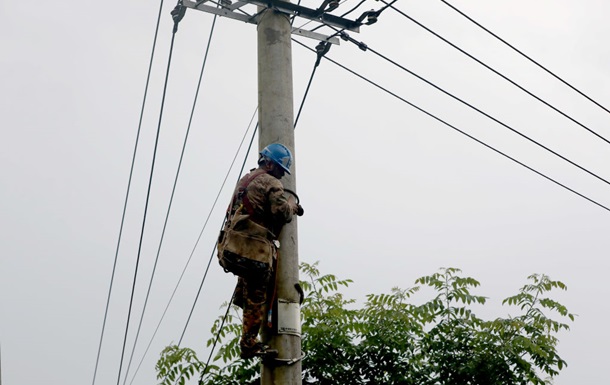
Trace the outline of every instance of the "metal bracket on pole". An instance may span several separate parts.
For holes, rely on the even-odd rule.
[[[205,4],[209,0],[184,0],[183,5],[188,8],[202,11],[252,24],[258,24],[259,18],[259,13],[250,15],[242,10],[241,8],[249,4],[267,8],[271,8],[294,17],[301,17],[316,22],[320,25],[328,25],[356,32],[359,32],[359,26],[363,23],[325,13],[319,9],[312,9],[280,0],[239,0],[232,4],[229,0],[217,0],[220,2],[218,7]],[[336,45],[340,44],[340,39],[336,37],[332,37],[306,29],[293,27],[291,33],[321,41],[326,41]]]
[[[355,32],[359,32],[359,27],[361,23],[340,17],[321,11],[318,9],[312,9],[285,1],[277,0],[246,0],[250,3],[258,5],[263,7],[272,8],[287,14],[300,17],[325,24],[334,26],[338,28],[343,28]]]

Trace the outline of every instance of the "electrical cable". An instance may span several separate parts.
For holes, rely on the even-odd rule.
[[[126,383],[141,329],[155,274],[164,238],[176,188],[182,164],[196,106],[204,72],[212,39],[217,18],[217,15],[214,15],[208,40],[204,56],[194,99],[186,132],[179,160],[171,194],[160,239],[147,291],[135,338],[133,343],[133,347],[125,374],[123,384]]]
[[[382,0],[380,0],[398,13],[433,35],[460,52],[510,83],[519,89],[571,121],[609,144],[610,144],[610,141],[585,125],[546,101],[490,66],[472,55],[440,35],[416,20],[406,14],[392,5]]]
[[[131,184],[138,146],[146,101],[152,68],[157,39],[164,0],[161,0],[157,20],[147,75],[137,132],[128,181],[127,189],[123,207],[123,209],[113,265],[103,321],[102,329],[97,354],[92,383],[94,385],[96,378],[101,351],[104,334],[107,318],[112,290],[122,235],[124,224],[128,200],[130,193]]]
[[[464,135],[482,145],[522,166],[540,176],[571,192],[592,203],[610,212],[610,208],[574,190],[544,174],[508,155],[454,126],[422,108],[412,103],[383,87],[363,76],[341,64],[326,56],[324,58],[372,85],[378,88],[430,117]],[[298,44],[312,51],[314,50],[294,39],[293,40]]]
[[[232,294],[230,299],[228,302],[227,309],[223,317],[217,333],[213,344],[210,351],[205,367],[200,376],[198,384],[201,384],[204,376],[208,367],[214,352],[216,346],[218,342],[229,312],[231,308],[233,298],[235,294],[236,288]]]
[[[506,41],[486,28],[482,25],[446,1],[444,0],[439,0],[443,3],[489,34],[534,64],[573,90],[608,113],[610,113],[610,110],[599,103],[554,73]]]
[[[170,306],[187,269],[191,261],[195,251],[206,228],[212,213],[216,205],[237,157],[252,123],[258,109],[256,109],[252,116],[249,124],[243,136],[232,162],[227,172],[214,202],[210,210],[193,248],[171,295],[153,334],[141,359],[130,383],[131,384],[134,380],[147,354],[165,316]],[[257,125],[253,134],[253,139],[256,132],[258,125]]]
[[[330,47],[330,43],[326,42],[320,42],[316,48],[317,58],[306,88],[305,92],[298,111],[298,112],[293,126],[295,130],[306,99],[314,76],[319,65],[322,57],[329,51]],[[328,38],[329,40],[332,36]]]
[[[359,42],[352,38],[346,32],[341,32],[342,39],[350,41],[364,51],[368,50],[378,56],[431,86],[457,101],[467,106],[477,112],[508,129],[514,133],[533,143],[560,158],[576,167],[610,186],[610,182],[602,177],[576,163],[539,142],[531,138],[510,126],[460,98],[447,91],[419,75],[373,49],[369,47],[363,42]],[[330,26],[332,28],[336,30],[334,27]]]
[[[135,268],[126,324],[119,369],[117,381],[117,385],[119,385],[121,376],[122,368],[130,321],[138,270],[140,259],[143,240],[149,202],[157,152],[165,100],[166,95],[174,43],[176,33],[178,29],[178,23],[184,15],[185,8],[182,4],[182,0],[179,0],[177,5],[172,12],[172,16],[174,20],[174,24],[170,46],[169,54],[164,85],[161,104],[157,130],[154,147],[146,198],[143,217]]]
[[[185,325],[178,343],[179,347],[181,343],[189,324],[197,302],[199,297],[201,293],[202,288],[207,276],[211,262],[214,256],[216,249],[216,243],[213,248],[205,271],[196,296]],[[243,172],[248,156],[251,150],[252,146],[259,124],[257,123],[250,142],[239,173],[238,182]],[[224,226],[224,217],[222,224],[219,230],[221,230]]]
[[[309,91],[312,81],[313,78],[317,69],[318,65],[314,65],[314,66],[310,77],[306,88],[305,95],[307,95]],[[301,103],[296,117],[293,125],[295,129],[299,119],[304,103],[305,100],[303,99],[302,103]]]
[[[296,15],[297,14],[293,15],[292,16],[290,19],[290,23],[291,27],[293,26],[294,22],[295,18],[296,20]],[[298,6],[300,6],[301,2],[301,0],[298,0],[297,5]]]
[[[358,4],[343,14],[339,16],[341,17],[344,17],[349,14],[353,12],[363,4],[366,0],[361,0]]]

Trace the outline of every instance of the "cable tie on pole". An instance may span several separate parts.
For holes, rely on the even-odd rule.
[[[171,15],[174,22],[173,33],[176,33],[178,29],[178,25],[184,16],[186,11],[186,7],[183,4],[182,0],[179,0],[178,3],[175,8],[171,11]]]

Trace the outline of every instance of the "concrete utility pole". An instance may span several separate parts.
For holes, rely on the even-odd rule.
[[[294,127],[291,34],[292,29],[288,15],[266,8],[258,23],[258,64],[259,150],[274,142],[283,144],[291,150],[294,157]],[[278,325],[280,329],[278,333],[265,333],[263,342],[278,350],[280,359],[292,359],[301,357],[301,348],[300,325],[289,325],[295,321],[300,322],[299,295],[294,285],[299,283],[297,223],[295,216],[293,221],[284,227],[280,236],[280,256],[277,267],[276,290],[278,302]],[[263,360],[261,375],[261,385],[301,385],[301,360],[289,365],[279,365]],[[282,182],[287,189],[296,191],[296,170],[293,162],[292,175],[285,175]]]
[[[328,36],[312,30],[291,27],[290,16],[300,17],[331,26],[356,32],[367,14],[355,21],[332,15],[326,12],[336,8],[340,2],[333,0],[324,0],[318,9],[311,9],[283,0],[239,0],[233,4],[230,0],[221,1],[219,6],[215,7],[205,4],[206,0],[182,0],[186,7],[258,25],[258,88],[259,150],[272,143],[281,143],[290,149],[295,156],[291,34],[297,34],[304,37],[339,45],[339,38],[335,36]],[[302,385],[300,302],[300,294],[295,285],[299,283],[297,225],[296,216],[291,223],[285,225],[280,235],[280,255],[277,268],[273,324],[273,330],[264,330],[263,335],[263,342],[279,352],[276,359],[263,359],[261,371],[261,385]],[[296,191],[296,172],[294,162],[291,169],[292,175],[284,175],[282,182],[286,189]],[[254,17],[237,11],[245,5],[258,6],[258,11]]]

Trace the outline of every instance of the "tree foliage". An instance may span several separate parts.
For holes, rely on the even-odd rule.
[[[343,296],[339,289],[351,285],[352,280],[341,280],[331,274],[322,275],[315,264],[303,263],[301,270],[306,279],[300,283],[306,295],[302,307],[302,347],[306,355],[303,361],[303,384],[470,385],[548,385],[567,363],[557,354],[558,332],[569,329],[567,322],[575,319],[564,306],[547,296],[553,289],[567,290],[565,285],[544,275],[532,275],[516,295],[506,298],[502,304],[516,308],[518,315],[484,321],[474,313],[473,306],[484,305],[488,298],[471,293],[481,284],[473,278],[460,276],[461,270],[454,268],[442,268],[439,272],[416,280],[416,286],[409,289],[393,288],[390,294],[368,295],[363,308],[357,308],[354,301]],[[191,349],[167,346],[157,364],[157,375],[163,385],[182,384],[198,375],[200,384],[258,384],[259,366],[256,360],[240,361],[238,343],[241,331],[241,321],[238,308],[233,307],[226,320],[221,316],[214,323],[208,347],[221,344],[210,365],[200,361]],[[424,287],[430,288],[437,295],[422,304],[414,305],[410,299]]]

